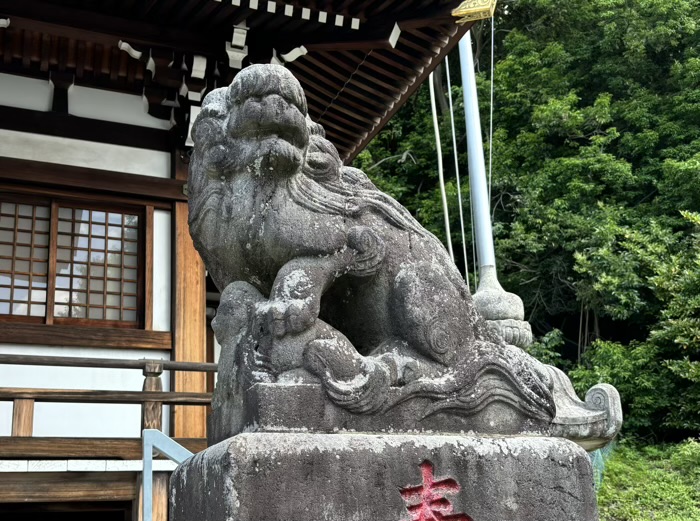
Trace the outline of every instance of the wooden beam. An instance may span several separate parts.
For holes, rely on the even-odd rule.
[[[147,401],[142,404],[142,415],[141,430],[148,429],[153,429],[162,430],[162,412],[163,406],[162,402]],[[161,376],[163,371],[163,364],[158,362],[150,362],[143,368],[144,383],[142,388],[143,392],[162,392],[163,389]]]
[[[152,521],[168,521],[168,515],[169,481],[170,473],[158,472],[153,475],[153,486],[152,491],[153,495],[152,506]]]
[[[163,370],[186,371],[198,371],[215,373],[219,366],[214,363],[195,363],[164,360],[132,359],[117,359],[55,356],[0,354],[0,364],[42,366],[67,367],[110,368],[123,369],[137,369],[142,371],[151,363],[155,362],[163,366]]]
[[[349,73],[344,81],[337,87],[332,87],[334,91],[329,91],[320,86],[317,82],[322,78],[325,84],[329,84],[330,78],[326,75],[319,71],[321,62],[308,55],[304,59],[293,63],[295,72],[303,85],[308,84],[333,99],[337,96],[338,92],[342,90],[343,98],[343,103],[371,113],[373,110],[382,110],[383,95],[370,87],[361,83],[347,83],[352,75],[352,71],[348,71]],[[367,94],[362,93],[354,88],[365,90]],[[334,62],[338,66],[337,57]],[[306,62],[312,65],[314,67],[309,67]],[[333,83],[338,86],[338,81]],[[357,101],[350,99],[354,97]]]
[[[142,440],[138,438],[74,438],[40,437],[25,438],[15,437],[3,437],[0,446],[0,459],[67,459],[72,458],[107,459],[140,460],[142,456]],[[205,449],[207,445],[206,439],[202,438],[193,439],[175,438],[176,442],[184,446],[194,454]]]
[[[190,32],[179,27],[169,27],[150,23],[135,19],[107,15],[96,12],[73,8],[66,5],[59,5],[39,0],[0,0],[0,14],[10,17],[12,27],[38,32],[46,33],[56,36],[88,41],[108,46],[117,46],[119,40],[127,41],[130,45],[166,48],[211,56],[223,54],[222,43],[224,39],[219,40],[210,33],[198,33]]]
[[[361,89],[367,92],[370,100],[376,105],[378,98],[386,103],[386,98],[392,98],[392,95],[381,91],[370,84],[374,82],[354,81],[347,82],[354,79],[358,66],[349,64],[334,53],[324,53],[322,54],[334,67],[346,70],[348,79],[345,87],[341,93],[343,101],[345,101],[345,96],[350,92],[354,92],[349,88]],[[307,54],[308,62],[314,58],[309,58]],[[356,90],[353,94],[358,97]]]
[[[152,487],[152,521],[168,521],[168,507],[169,485],[169,479],[170,473],[162,472],[156,472],[153,474]],[[132,504],[132,521],[144,521],[143,512],[143,502],[142,498],[143,492],[141,473],[136,477],[137,497]]]
[[[368,52],[377,49],[391,49],[392,47],[388,39],[363,40],[335,41],[331,40],[324,42],[304,44],[309,52],[324,51],[364,51]]]
[[[174,204],[174,263],[173,348],[172,359],[177,361],[206,362],[206,287],[204,263],[195,248],[188,228],[188,207],[186,203],[178,202]],[[206,408],[173,407],[173,435],[179,437],[206,437]],[[177,392],[206,392],[206,375],[202,373],[178,373],[173,375],[173,390]],[[187,179],[187,166],[178,155],[174,153],[174,178],[181,180]]]
[[[343,55],[357,65],[361,64],[375,71],[377,75],[390,78],[402,85],[407,80],[406,76],[399,73],[393,73],[384,65],[375,64],[372,59],[373,54],[369,56],[356,56],[350,52],[344,52]]]
[[[70,188],[52,187],[44,185],[39,185],[25,184],[18,180],[4,182],[0,179],[0,191],[37,197],[43,200],[47,198],[63,199],[67,198],[74,202],[82,202],[93,205],[103,203],[110,206],[118,205],[127,206],[134,206],[135,204],[139,206],[151,205],[156,209],[172,211],[172,204],[166,200],[150,200],[146,198],[140,198],[136,199],[132,196],[121,196],[106,192],[100,193],[87,191],[83,192]]]
[[[397,22],[402,31],[406,31],[418,28],[429,27],[433,27],[440,24],[445,24],[454,23],[458,19],[450,14],[447,14],[436,17],[431,17],[408,19]]]
[[[0,322],[3,342],[21,344],[37,344],[55,346],[109,348],[128,348],[170,350],[172,346],[172,336],[170,332],[150,331],[122,328],[79,327],[69,326],[19,323],[13,322]]]
[[[187,197],[183,192],[184,182],[171,179],[165,179],[148,176],[51,163],[4,157],[0,157],[0,181],[18,182],[23,184],[32,183],[39,185],[58,187],[76,190],[118,194],[170,201],[186,201]]]
[[[0,127],[9,130],[19,131],[104,143],[147,149],[163,151],[169,151],[174,138],[170,131],[151,128],[121,123],[110,122],[81,117],[59,112],[43,112],[4,106],[0,106]]]
[[[61,514],[69,513],[75,516],[84,513],[113,513],[120,512],[125,513],[131,510],[132,502],[128,501],[87,501],[78,503],[74,502],[34,503],[6,503],[0,504],[0,517],[7,519],[2,515],[10,515],[10,519],[28,519],[26,518],[34,519],[38,516],[45,516],[49,518],[54,518],[55,513],[59,519],[66,519],[67,516]],[[130,520],[126,516],[124,521]]]
[[[16,400],[21,399],[39,402],[94,403],[107,403],[140,404],[147,402],[162,402],[168,404],[201,405],[207,405],[211,403],[211,393],[185,392],[131,391],[42,389],[8,388],[0,386],[0,400]]]
[[[129,501],[135,499],[137,492],[134,472],[87,472],[33,473],[24,472],[22,473],[0,473],[0,503],[56,502],[85,501]]]
[[[145,259],[144,290],[144,329],[149,331],[153,329],[153,309],[154,305],[153,284],[153,265],[154,227],[154,207],[150,205],[146,207],[145,216],[146,223],[145,227],[146,233],[145,241],[143,241],[143,246],[145,250],[144,261]]]
[[[394,105],[393,107],[389,109],[382,119],[380,123],[371,130],[366,137],[359,141],[348,155],[342,158],[345,164],[350,164],[360,151],[365,148],[370,141],[379,133],[386,123],[401,107],[404,101],[412,96],[435,68],[449,53],[456,45],[473,24],[468,23],[457,28],[454,34],[451,35],[448,44],[442,48],[436,57],[430,62],[430,66],[426,67],[420,75]]]
[[[415,69],[409,67],[404,63],[391,58],[394,56],[389,52],[382,52],[380,51],[372,54],[372,59],[376,59],[383,62],[393,68],[400,72],[402,71],[405,79],[409,78],[415,75],[416,73]],[[389,53],[389,56],[385,55]]]
[[[28,399],[15,399],[13,403],[12,432],[12,436],[23,437],[31,437],[33,433],[34,405],[34,400]]]

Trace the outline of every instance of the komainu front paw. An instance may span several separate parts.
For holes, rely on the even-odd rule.
[[[291,300],[283,300],[271,301],[266,304],[264,310],[265,318],[263,322],[266,326],[269,333],[275,337],[280,338],[288,334],[296,334],[307,330],[314,324],[319,312],[318,306],[309,301],[312,299],[293,299]]]

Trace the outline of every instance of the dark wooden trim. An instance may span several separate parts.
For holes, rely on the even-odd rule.
[[[59,112],[44,112],[5,106],[0,106],[0,127],[9,130],[33,133],[111,144],[161,151],[167,151],[171,149],[171,144],[175,139],[170,131],[121,123],[111,122],[81,117]]]
[[[89,390],[43,389],[14,388],[0,387],[0,400],[33,400],[37,402],[95,403],[141,404],[148,401],[155,401],[167,404],[194,405],[207,405],[211,403],[212,393],[180,392],[134,391]]]
[[[52,101],[51,111],[55,113],[68,114],[69,110],[68,103],[68,91],[66,86],[54,84],[54,88],[53,92]]]
[[[388,39],[360,40],[336,41],[330,41],[314,43],[309,43],[304,45],[309,52],[322,51],[363,51],[368,52],[374,49],[392,49],[391,45]]]
[[[120,39],[138,47],[142,46],[168,48],[199,54],[214,56],[223,54],[223,48],[218,45],[220,40],[212,37],[211,32],[190,32],[181,28],[158,25],[139,20],[107,15],[92,11],[84,10],[37,0],[0,0],[0,13],[7,15],[12,19],[12,26],[30,31],[43,32],[60,37],[91,41],[115,48]]]
[[[446,15],[418,18],[402,20],[397,23],[402,31],[409,31],[418,28],[429,27],[433,27],[440,24],[447,24],[454,23],[458,19],[450,14],[444,14]]]
[[[23,197],[37,195],[55,199],[70,199],[74,205],[77,201],[82,205],[92,204],[133,206],[136,201],[140,205],[151,205],[158,209],[165,210],[171,210],[172,206],[168,201],[163,201],[140,199],[137,201],[132,197],[123,197],[107,193],[81,192],[68,188],[64,189],[38,185],[33,185],[23,184],[19,181],[4,182],[0,181],[0,192],[8,192],[17,197],[21,196]]]
[[[8,343],[76,347],[115,348],[125,348],[167,350],[172,349],[172,336],[171,332],[150,331],[122,328],[115,328],[83,327],[5,322],[0,327],[2,334],[2,341]]]
[[[350,164],[354,159],[369,143],[381,130],[385,125],[398,111],[406,100],[412,96],[429,76],[436,66],[441,63],[453,48],[457,45],[460,40],[469,30],[473,24],[473,22],[458,27],[454,35],[451,36],[449,41],[431,61],[421,74],[401,97],[394,104],[384,115],[381,120],[354,148],[343,160],[345,164]]]
[[[0,180],[20,184],[25,186],[29,183],[50,187],[56,187],[83,192],[87,191],[144,197],[150,200],[183,201],[188,200],[183,191],[184,181],[102,170],[4,157],[0,157]],[[72,191],[69,196],[74,199]]]
[[[74,514],[84,512],[126,512],[130,510],[133,502],[123,501],[82,501],[79,502],[26,503],[28,504],[16,503],[8,503],[0,504],[0,517],[4,514],[12,516],[9,518],[14,520],[19,513],[19,519],[35,519],[45,513],[67,513]],[[132,518],[125,516],[123,521],[136,521]],[[169,474],[167,473],[154,473],[154,478],[160,474]]]
[[[147,206],[145,213],[145,235],[142,244],[145,251],[143,258],[145,263],[144,270],[144,281],[143,285],[139,285],[138,289],[144,293],[144,299],[139,298],[139,302],[144,302],[144,329],[149,331],[153,329],[153,265],[154,217],[154,210],[153,206]]]
[[[105,368],[142,370],[149,364],[157,363],[163,366],[163,370],[182,371],[189,371],[213,373],[218,370],[218,365],[214,363],[184,362],[163,360],[134,359],[114,359],[98,358],[51,356],[4,354],[0,353],[0,364],[40,366]]]
[[[50,205],[50,222],[49,251],[49,260],[47,278],[47,294],[45,322],[48,326],[54,324],[55,289],[56,278],[57,244],[58,216],[58,202],[52,201]]]
[[[15,459],[23,458],[28,459],[61,459],[76,458],[109,459],[140,460],[142,456],[142,440],[138,438],[68,438],[46,437],[20,438],[16,437],[0,437],[0,459],[10,458]],[[207,445],[206,438],[175,438],[175,441],[184,446],[194,454],[205,449]]]
[[[133,472],[57,472],[53,473],[33,472],[22,472],[20,473],[0,473],[0,503],[17,503],[65,501],[129,501],[135,499],[137,492],[136,483]]]

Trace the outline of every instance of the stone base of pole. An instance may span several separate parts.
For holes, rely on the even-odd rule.
[[[171,479],[170,521],[425,521],[436,519],[455,521],[597,521],[598,516],[590,461],[585,451],[572,442],[563,439],[530,437],[490,437],[427,435],[377,435],[343,432],[334,434],[289,433],[244,433],[228,439],[194,456],[178,467]]]
[[[473,296],[474,304],[476,308],[489,325],[493,329],[509,344],[524,348],[532,344],[532,333],[530,325],[524,318],[524,305],[522,300],[518,295],[507,292],[503,289],[498,280],[495,266],[488,265],[480,267],[480,280],[477,290]]]

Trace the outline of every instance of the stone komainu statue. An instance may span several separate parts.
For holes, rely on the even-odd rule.
[[[324,136],[324,129],[309,119],[304,91],[290,72],[278,65],[253,65],[241,71],[229,88],[216,89],[206,97],[192,132],[195,145],[190,167],[190,229],[194,242],[223,297],[213,326],[223,350],[214,407],[220,432],[232,435],[256,422],[246,393],[259,384],[272,392],[266,400],[295,400],[294,395],[274,395],[274,387],[322,389],[325,397],[320,408],[333,408],[333,418],[342,418],[343,426],[359,430],[412,429],[506,433],[533,432],[576,439],[591,447],[607,442],[619,431],[621,420],[619,397],[613,387],[602,384],[590,390],[585,403],[577,399],[566,376],[498,338],[475,310],[468,288],[442,244],[393,199],[377,189],[362,171],[343,165],[334,146]],[[271,404],[256,403],[258,409]]]

